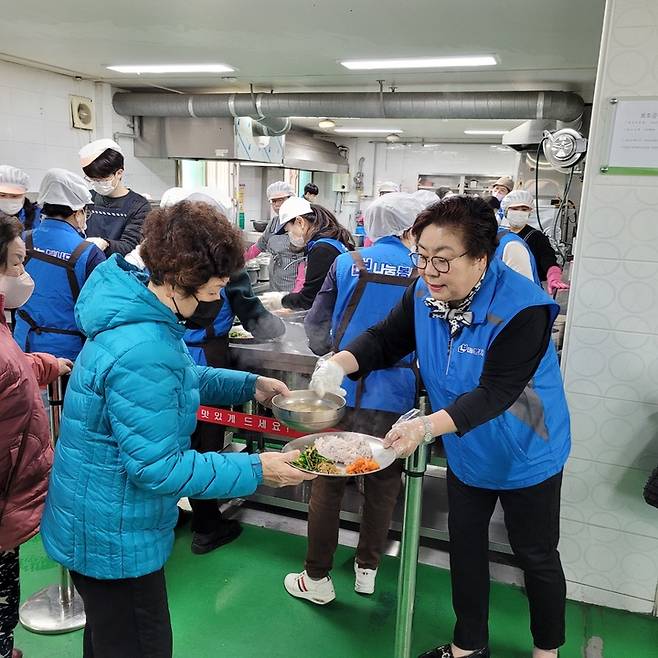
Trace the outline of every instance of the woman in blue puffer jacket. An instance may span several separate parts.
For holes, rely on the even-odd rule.
[[[277,485],[298,484],[307,477],[289,465],[289,453],[238,454],[200,453],[189,449],[199,404],[221,405],[238,404],[254,398],[264,403],[277,393],[288,391],[284,383],[247,373],[195,366],[182,340],[185,329],[204,327],[217,316],[220,290],[243,264],[241,236],[217,210],[208,205],[185,202],[150,213],[145,223],[142,256],[151,275],[147,276],[116,255],[97,268],[84,286],[76,306],[76,321],[88,338],[78,358],[66,394],[61,428],[41,530],[47,554],[71,570],[74,583],[84,601],[87,618],[84,639],[84,658],[171,658],[172,640],[163,567],[172,549],[179,497],[226,498],[252,494],[261,481]]]

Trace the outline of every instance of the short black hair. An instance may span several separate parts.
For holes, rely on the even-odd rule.
[[[71,208],[65,205],[54,204],[44,203],[42,207],[42,213],[44,216],[57,218],[59,217],[67,219],[76,212]]]
[[[487,197],[483,197],[484,201],[494,210],[498,210],[500,207],[500,200],[495,196],[485,196]]]
[[[8,246],[15,238],[21,236],[23,230],[23,226],[19,220],[12,216],[8,216],[0,215],[0,269],[4,269],[7,265],[8,253]]]
[[[467,252],[472,258],[480,258],[486,256],[491,259],[497,246],[497,239],[498,225],[492,208],[480,197],[465,195],[455,195],[443,199],[427,208],[419,214],[412,228],[413,237],[418,241],[424,229],[430,225],[450,228],[460,233]]]
[[[304,194],[310,193],[309,194],[317,195],[319,194],[319,190],[318,186],[312,183],[308,183],[307,185],[306,183],[304,190]]]
[[[88,165],[82,168],[85,175],[92,179],[104,179],[114,174],[119,170],[124,168],[124,158],[122,154],[112,149],[107,149]]]

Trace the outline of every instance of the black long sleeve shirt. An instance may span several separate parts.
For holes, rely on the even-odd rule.
[[[546,281],[548,269],[554,266],[558,266],[556,254],[548,238],[543,232],[527,225],[517,234],[525,241],[534,257],[536,262],[539,277],[541,282]]]
[[[457,433],[461,435],[501,414],[513,404],[535,373],[550,341],[551,325],[549,310],[546,306],[527,308],[520,312],[502,329],[487,351],[479,383],[476,388],[462,395],[445,409],[457,427]],[[385,320],[366,331],[344,349],[354,355],[360,368],[351,378],[358,379],[373,370],[391,367],[402,358],[416,349],[414,301],[415,284],[406,290],[402,299]]]

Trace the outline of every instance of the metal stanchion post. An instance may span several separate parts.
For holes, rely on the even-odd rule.
[[[51,634],[58,634],[78,630],[84,627],[86,622],[85,614],[82,600],[75,590],[70,574],[66,568],[60,566],[60,582],[49,586],[41,590],[28,599],[20,608],[19,613],[20,622],[28,630],[36,633]],[[65,387],[61,377],[55,382],[48,386],[49,402],[51,439],[55,445],[59,434],[63,399],[63,391]]]
[[[423,442],[405,462],[405,502],[400,559],[394,653],[394,658],[409,658],[411,654],[411,641],[415,600],[416,578],[419,542],[419,534],[421,523],[423,477],[426,471],[429,446]]]

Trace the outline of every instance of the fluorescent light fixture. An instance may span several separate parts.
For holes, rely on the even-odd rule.
[[[171,64],[169,65],[128,65],[106,66],[107,69],[121,73],[133,74],[152,73],[157,74],[180,73],[227,73],[234,72],[236,69],[224,64]]]
[[[356,126],[351,128],[344,127],[335,129],[334,132],[340,134],[362,133],[365,134],[399,134],[404,131],[400,129],[380,128],[361,128]]]
[[[454,68],[469,67],[492,66],[497,64],[495,57],[491,55],[478,56],[436,57],[389,59],[365,60],[348,60],[340,62],[342,66],[351,70],[417,69],[432,68]]]
[[[318,126],[323,129],[328,129],[333,128],[337,125],[336,124],[333,120],[329,119],[323,119],[319,121]]]
[[[508,133],[508,130],[464,130],[464,134],[469,135],[492,135],[490,136],[499,135],[503,135]]]

